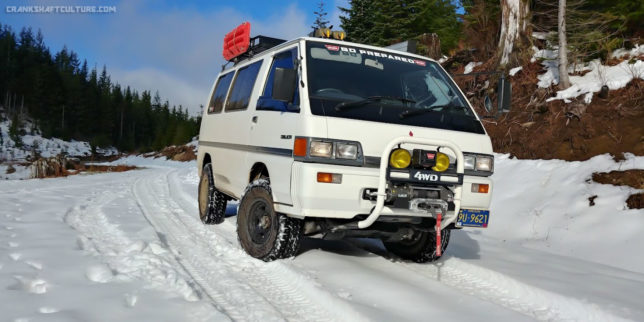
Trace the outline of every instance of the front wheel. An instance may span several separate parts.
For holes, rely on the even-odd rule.
[[[298,252],[302,230],[302,220],[291,218],[274,210],[270,185],[267,179],[258,179],[249,184],[240,202],[237,217],[237,232],[241,246],[250,256],[267,261],[291,257]]]
[[[392,253],[404,259],[412,260],[419,263],[429,262],[437,260],[441,257],[436,254],[436,232],[428,232],[416,231],[413,237],[409,240],[404,240],[396,242],[384,242],[386,249]],[[441,232],[441,254],[443,254],[448,245],[451,233],[451,230],[443,229]]]

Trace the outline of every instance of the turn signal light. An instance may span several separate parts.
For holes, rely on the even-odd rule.
[[[471,188],[471,192],[476,193],[488,193],[489,191],[489,185],[487,184],[478,184],[474,183]]]
[[[295,156],[306,157],[307,153],[307,149],[308,141],[306,138],[296,138],[294,141],[293,155]]]
[[[326,183],[333,183],[340,184],[342,181],[342,175],[340,174],[318,172],[317,175],[317,182]]]

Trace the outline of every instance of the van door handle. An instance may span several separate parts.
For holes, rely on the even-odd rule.
[[[251,123],[257,124],[258,120],[258,117],[257,116],[253,116],[251,120],[253,122]]]

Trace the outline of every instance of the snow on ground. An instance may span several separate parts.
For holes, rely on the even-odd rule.
[[[464,68],[464,74],[468,74],[472,72],[475,67],[480,65],[483,63],[481,62],[469,62]]]
[[[558,91],[556,97],[549,98],[547,101],[561,99],[568,101],[573,98],[591,93],[599,92],[604,84],[611,90],[615,90],[624,87],[635,78],[644,79],[644,62],[640,60],[630,62],[626,60],[615,66],[607,66],[600,64],[597,59],[589,64],[589,71],[582,76],[569,76],[570,80],[572,86],[564,90]],[[590,99],[586,97],[586,103],[590,103]]]
[[[524,68],[522,66],[518,66],[520,67],[517,67],[510,69],[509,74],[510,76],[514,76],[515,75]]]
[[[553,320],[594,321],[640,320],[644,313],[640,302],[644,295],[644,260],[639,247],[644,244],[644,211],[625,209],[625,199],[634,189],[588,182],[592,172],[644,167],[644,157],[629,156],[618,164],[606,155],[579,162],[509,159],[508,155],[497,155],[492,213],[488,229],[467,229],[455,232],[444,257],[436,263],[418,264],[400,261],[386,252],[379,241],[367,239],[328,241],[305,238],[298,258],[267,263],[248,257],[238,245],[234,215],[220,225],[206,227],[198,220],[196,194],[198,180],[194,162],[181,163],[132,156],[120,161],[149,169],[49,179],[0,182],[0,310],[4,319],[101,321],[106,320],[141,320],[170,321],[273,320],[416,321],[420,320],[493,321]],[[587,198],[596,194],[595,206],[589,207]],[[237,205],[230,203],[227,214],[233,215]]]
[[[31,170],[29,166],[18,164],[0,164],[0,180],[14,180],[27,179],[31,177]],[[12,167],[15,171],[9,171]]]
[[[630,49],[621,48],[614,51],[611,55],[611,57],[615,58],[632,57],[639,57],[640,55],[644,55],[644,45],[635,44],[634,48]]]
[[[625,58],[632,57],[632,60],[627,59],[614,66],[603,65],[599,60],[594,60],[590,62],[576,66],[572,64],[569,67],[569,73],[578,72],[587,72],[582,76],[569,75],[571,86],[564,90],[558,91],[556,96],[546,100],[549,101],[560,99],[567,103],[571,102],[571,99],[585,94],[584,100],[587,104],[591,102],[593,94],[600,91],[605,84],[611,90],[615,90],[624,87],[635,78],[644,79],[644,61],[636,58],[644,53],[644,46],[638,46],[630,50],[620,49],[616,50],[612,53],[612,57],[617,58]],[[558,55],[558,50],[556,46],[551,49],[540,49],[534,48],[533,62],[540,58],[545,71],[543,74],[538,75],[538,86],[541,88],[546,88],[559,83],[559,74],[557,57]]]

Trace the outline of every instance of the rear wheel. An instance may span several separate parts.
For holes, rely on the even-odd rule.
[[[204,224],[218,224],[224,222],[227,199],[228,197],[215,188],[212,170],[212,165],[209,163],[203,167],[198,189],[198,195],[200,218]]]
[[[421,263],[434,261],[440,258],[436,253],[436,232],[428,232],[416,231],[412,239],[399,241],[400,242],[383,242],[387,250],[402,258]],[[441,232],[441,254],[443,254],[447,247],[450,239],[451,230],[443,229]]]
[[[288,217],[286,215],[275,212],[269,183],[267,179],[258,179],[249,184],[240,202],[237,218],[237,232],[241,246],[250,256],[267,261],[294,256],[298,252],[302,230],[302,220]]]

